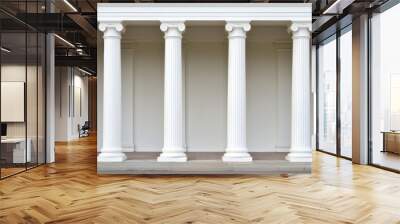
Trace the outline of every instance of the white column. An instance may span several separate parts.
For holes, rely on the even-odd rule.
[[[292,162],[312,162],[311,145],[311,103],[310,105],[311,96],[310,81],[311,83],[310,54],[311,49],[310,46],[310,37],[311,23],[299,23],[293,22],[289,29],[292,33],[293,44],[292,59],[292,86],[291,131],[291,145],[290,152],[286,157],[286,159]]]
[[[228,86],[227,109],[227,148],[225,149],[225,153],[222,159],[225,162],[251,162],[252,158],[248,151],[246,141],[246,32],[250,30],[251,27],[249,22],[227,22],[226,27],[225,27],[229,34],[228,76]]]
[[[55,101],[55,79],[56,81],[55,74],[55,43],[54,34],[50,33],[46,35],[46,46],[47,44],[46,51],[47,68],[46,83],[47,87],[46,94],[46,107],[47,105],[46,112],[47,113],[46,120],[46,147],[47,145],[46,152],[46,163],[51,163],[55,162],[55,113],[56,106]],[[52,10],[55,7],[50,6]],[[52,3],[47,5],[53,5]]]
[[[164,35],[165,41],[165,63],[164,67],[165,71],[164,96],[164,144],[162,152],[158,158],[158,162],[185,162],[187,159],[183,145],[184,144],[183,133],[183,92],[182,69],[182,33],[185,29],[185,26],[183,22],[162,22],[160,29],[166,34]]]
[[[122,152],[121,121],[122,123],[121,104],[121,33],[124,28],[122,24],[118,22],[114,22],[112,23],[102,23],[98,26],[100,31],[104,32],[104,59],[103,84],[104,82],[103,91],[103,126],[102,147],[101,152],[98,157],[98,162],[117,162],[126,160],[126,155]]]

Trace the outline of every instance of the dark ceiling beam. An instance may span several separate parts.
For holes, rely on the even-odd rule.
[[[65,15],[77,25],[78,25],[88,38],[86,38],[90,45],[92,46],[96,46],[96,40],[95,42],[97,30],[96,28],[97,24],[93,25],[88,19],[86,19],[87,15],[83,16],[81,7],[85,5],[85,2],[88,6],[85,8],[89,7],[95,10],[95,12],[92,12],[93,15],[96,15],[95,7],[88,1],[78,0],[80,1],[73,0],[69,0],[68,3],[73,6],[71,7],[72,6],[67,7],[67,4],[63,1],[58,1],[54,3],[57,8],[65,10],[68,12],[63,14]],[[72,9],[73,8],[77,10],[77,12]],[[87,11],[88,9],[84,9],[82,10]],[[91,18],[89,15],[89,19]]]
[[[90,0],[86,0],[87,3],[93,10],[94,11],[96,12],[97,11],[96,7],[92,4]]]
[[[96,58],[88,56],[55,56],[55,65],[58,66],[70,66],[85,67],[89,68],[93,71],[96,71],[97,66],[97,62]]]
[[[11,19],[15,21],[15,23],[21,24],[22,25],[26,25],[28,29],[29,28],[33,30],[36,28],[30,25],[30,24],[26,22],[26,17],[20,18],[17,13],[17,15],[15,15],[12,13],[6,10],[7,9],[0,8],[0,12],[4,15],[8,17],[8,19]],[[3,26],[2,29],[4,29]]]
[[[75,56],[73,55],[81,56],[96,57],[97,57],[97,48],[83,47],[78,48],[82,50],[82,54],[80,55],[77,53],[77,49],[76,48],[62,47],[58,46],[55,48],[56,52],[56,56]]]
[[[91,39],[96,38],[97,29],[90,24],[82,15],[78,14],[68,14],[67,16],[83,29]]]
[[[313,22],[312,27],[313,34],[314,33],[321,31],[319,30],[323,30],[325,29],[331,25],[332,25],[332,23],[336,22],[335,17],[336,16],[320,16]]]
[[[79,3],[79,1],[72,1],[70,0],[69,3],[79,10],[79,13],[67,13],[66,15],[80,27],[82,28],[82,29],[86,34],[89,38],[87,38],[87,41],[89,41],[91,46],[96,46],[96,41],[93,41],[96,39],[97,35],[97,30],[96,26],[94,26],[82,15],[81,10]],[[94,6],[89,2],[91,1],[86,0],[86,2],[96,13],[96,10]]]
[[[64,14],[60,13],[20,13],[16,15],[19,20],[41,31],[46,32],[52,32],[75,31],[79,31],[83,29],[78,25],[69,17]]]

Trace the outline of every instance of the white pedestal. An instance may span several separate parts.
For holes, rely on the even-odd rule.
[[[99,162],[121,162],[126,160],[127,158],[125,154],[126,153],[117,153],[119,152],[113,153],[109,153],[103,152],[98,155],[97,160]]]

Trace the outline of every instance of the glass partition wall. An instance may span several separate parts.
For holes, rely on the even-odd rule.
[[[352,138],[352,63],[352,39],[351,24],[328,38],[318,43],[317,48],[317,111],[317,150],[349,159],[352,157],[352,150],[351,146]]]
[[[20,14],[14,14],[0,11],[0,40],[1,54],[0,58],[1,104],[0,108],[1,132],[0,157],[0,178],[2,179],[15,174],[45,163],[45,64],[46,52],[45,47],[46,43],[45,34],[26,24],[17,18]],[[39,1],[18,1],[18,8],[24,12],[36,13],[43,9],[43,2]]]

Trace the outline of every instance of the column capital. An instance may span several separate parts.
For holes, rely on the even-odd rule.
[[[306,38],[310,38],[311,33],[312,29],[312,24],[308,22],[292,22],[288,29],[288,32],[291,33],[293,38],[297,38],[301,37]]]
[[[160,30],[165,33],[165,38],[172,37],[182,38],[182,32],[186,31],[185,30],[185,26],[184,21],[161,21]]]
[[[124,27],[122,23],[123,22],[100,22],[98,26],[99,30],[103,32],[104,32],[104,37],[115,37],[120,38],[121,34],[121,32],[124,32]]]
[[[250,22],[248,21],[227,21],[225,26],[225,30],[229,32],[229,38],[236,37],[246,37],[246,32],[250,31],[251,27]]]

